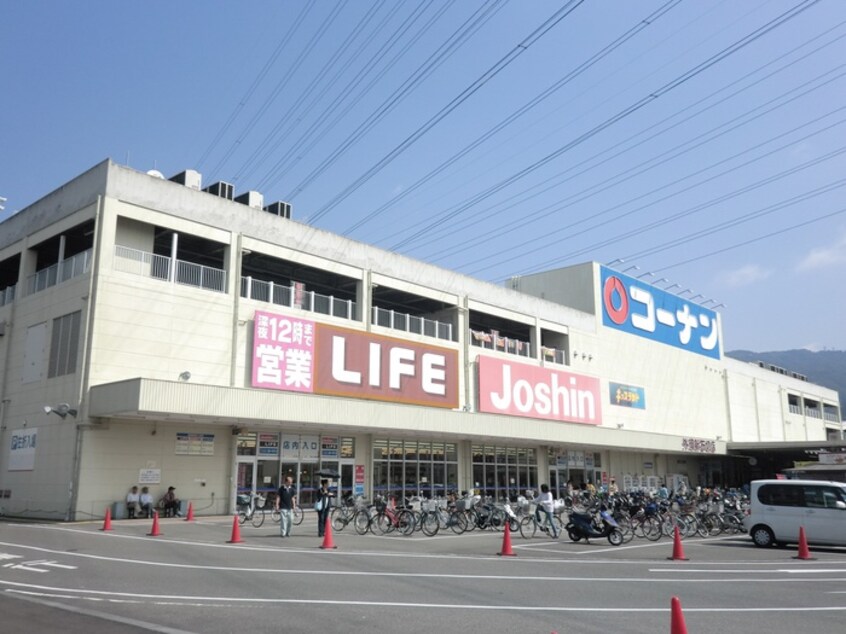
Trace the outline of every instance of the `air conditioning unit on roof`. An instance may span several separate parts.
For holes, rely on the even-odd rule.
[[[197,190],[201,190],[202,177],[200,173],[194,170],[186,170],[171,177],[169,180],[183,185],[189,188]]]
[[[234,187],[232,184],[221,181],[204,188],[202,191],[209,193],[216,196],[230,200],[233,200],[234,192]]]
[[[234,198],[235,201],[256,209],[263,209],[263,196],[261,193],[254,191],[248,191]]]
[[[278,201],[264,207],[264,211],[284,218],[291,219],[292,206],[290,203]]]

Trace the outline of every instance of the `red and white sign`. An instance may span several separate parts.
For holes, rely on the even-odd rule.
[[[314,393],[450,408],[458,407],[458,358],[457,351],[351,330],[317,324]]]
[[[312,371],[314,347],[314,322],[260,311],[256,311],[254,327],[252,379],[252,386],[293,391],[312,392]]]
[[[479,369],[479,408],[481,412],[598,425],[602,423],[601,414],[600,383],[598,378],[585,376],[481,355],[478,359]]]

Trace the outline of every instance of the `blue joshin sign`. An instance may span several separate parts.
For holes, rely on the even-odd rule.
[[[689,302],[678,296],[602,266],[600,270],[601,276],[602,311],[603,325],[612,328],[716,359],[720,359],[719,326],[717,313],[694,303]]]

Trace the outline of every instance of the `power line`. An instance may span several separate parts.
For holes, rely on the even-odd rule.
[[[477,204],[528,175],[551,161],[643,108],[754,42],[768,33],[793,19],[820,0],[805,0],[722,50],[619,112],[556,150],[505,179],[472,197],[453,212],[453,216],[463,213]],[[444,222],[444,216],[389,248],[399,250],[421,235]]]
[[[539,27],[490,68],[442,109],[373,166],[323,206],[308,220],[312,223],[317,222],[331,211],[351,194],[425,134],[504,69],[580,5],[585,0],[570,0],[567,4],[556,12]]]
[[[490,138],[501,131],[548,98],[645,29],[682,1],[680,0],[670,0],[600,50],[508,116],[475,140],[397,195],[373,211],[344,231],[342,235],[348,235],[381,215],[401,200],[405,198]]]

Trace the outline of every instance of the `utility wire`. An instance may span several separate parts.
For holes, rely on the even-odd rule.
[[[229,129],[264,79],[308,13],[314,5],[315,0],[309,0],[302,8],[296,19],[291,24],[282,39],[237,104],[205,150],[196,164],[200,169]]]
[[[450,2],[441,2],[435,12],[402,46],[359,91],[358,86],[383,62],[391,49],[398,45],[428,5],[418,5],[416,11],[380,47],[363,67],[338,93],[333,101],[314,117],[314,121],[288,149],[284,155],[265,173],[259,184],[260,188],[283,179],[297,163],[310,153],[324,137],[336,127],[344,118],[384,77],[440,19],[453,4]],[[354,139],[349,145],[360,139],[402,100],[395,100],[389,107],[373,113],[347,139]],[[316,179],[344,153],[336,148],[311,175]],[[419,78],[420,83],[425,79],[426,75]],[[374,33],[381,31],[377,26]]]
[[[363,122],[331,153],[315,168],[299,182],[287,196],[287,200],[292,200],[338,160],[356,143],[403,100],[407,97],[459,48],[485,23],[501,9],[501,0],[495,0],[481,6],[433,53]]]
[[[789,10],[667,83],[558,149],[471,198],[455,211],[454,216],[463,213],[482,201],[514,183],[570,150],[631,115],[675,89],[759,39],[766,34],[790,21],[821,0],[805,0]],[[399,250],[421,235],[445,222],[445,218],[441,217],[390,248],[392,250]]]
[[[515,47],[421,127],[404,140],[390,152],[321,208],[309,219],[310,223],[317,222],[393,160],[419,139],[516,59],[579,6],[585,0],[571,0]]]
[[[681,0],[670,0],[585,61],[508,116],[427,174],[344,231],[342,235],[346,236],[377,218],[401,200],[408,196],[493,136],[498,133],[558,91],[625,43],[650,26],[659,18],[681,2]]]
[[[754,112],[786,96],[780,96],[706,132],[663,153],[637,166],[631,168],[595,186],[573,195],[564,204],[556,203],[551,211],[547,211],[544,215],[566,208],[590,198],[634,177],[680,157],[715,139],[722,137],[779,109],[846,75],[846,70],[822,84],[805,91],[784,102],[751,116]],[[573,222],[552,232],[548,230],[544,233],[544,237],[548,238],[558,235],[590,220],[594,220],[624,206],[643,199],[753,151],[843,110],[844,106],[741,151],[701,169],[595,214],[590,217]],[[734,166],[722,172],[634,209],[615,216],[601,223],[575,233],[568,233],[567,238],[573,238],[599,226],[603,226],[695,188],[729,174],[793,145],[833,127],[833,125],[826,128],[779,147],[740,165]],[[506,250],[525,253],[525,247],[530,244],[537,248],[537,238],[531,238]],[[496,255],[481,259],[476,258],[475,262],[496,258],[501,264],[503,251],[498,251]],[[623,175],[628,175],[623,180],[618,179]],[[700,141],[694,145],[690,145],[692,141]],[[837,68],[846,68],[845,63]],[[556,247],[561,241],[555,241]],[[608,185],[608,181],[616,181]]]

